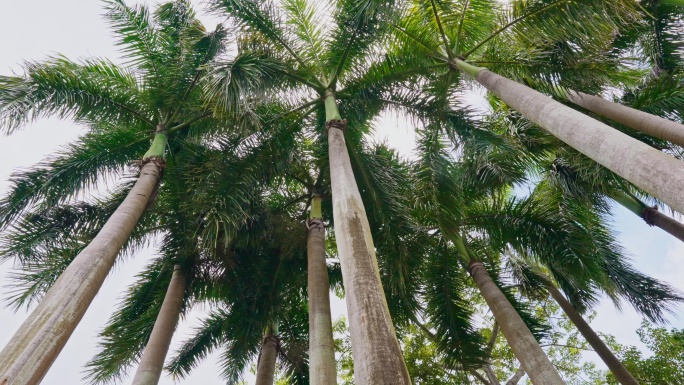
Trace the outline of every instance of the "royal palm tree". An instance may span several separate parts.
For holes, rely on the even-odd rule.
[[[638,272],[615,254],[606,258],[604,267],[609,274],[596,277],[591,287],[576,287],[577,283],[564,279],[563,285],[567,294],[563,294],[551,277],[526,256],[508,256],[507,266],[525,294],[536,296],[541,292],[547,292],[559,305],[563,311],[621,384],[639,384],[606,345],[581,314],[594,304],[598,291],[605,293],[619,307],[621,298],[630,303],[639,313],[653,322],[662,322],[664,313],[671,310],[673,303],[682,301],[681,297],[669,286]],[[558,271],[553,275],[560,276],[566,273]]]
[[[624,25],[639,20],[638,6],[633,1],[581,2],[560,1],[544,2],[515,2],[509,7],[493,1],[450,1],[446,2],[418,1],[411,3],[406,16],[395,26],[396,36],[407,47],[401,51],[416,57],[414,67],[443,69],[446,89],[460,71],[476,81],[524,116],[544,128],[564,142],[662,200],[677,210],[684,210],[684,205],[677,191],[681,189],[681,163],[672,158],[630,138],[587,116],[562,105],[522,84],[497,75],[492,71],[472,64],[482,63],[497,71],[540,89],[550,91],[557,87],[579,82],[595,87],[607,80],[614,82],[627,81],[623,71],[619,71],[619,56],[609,49],[615,38],[614,33]],[[626,148],[634,156],[622,157]],[[655,174],[668,175],[668,178],[655,177]],[[610,76],[610,72],[617,74],[617,78]],[[653,168],[660,172],[652,173]]]
[[[128,296],[102,333],[102,350],[89,365],[88,376],[93,383],[109,382],[122,378],[133,363],[140,359],[139,371],[134,383],[156,383],[163,367],[164,359],[181,310],[185,312],[197,301],[202,301],[210,290],[215,272],[230,267],[231,261],[222,256],[218,233],[229,233],[249,219],[245,213],[253,194],[259,194],[259,182],[254,176],[253,160],[238,152],[232,143],[210,148],[179,138],[172,138],[170,145],[172,156],[166,166],[167,179],[160,187],[153,207],[149,209],[128,243],[127,252],[132,253],[156,235],[161,237],[160,256],[141,273],[139,281],[129,290]],[[17,292],[14,299],[17,306],[41,298],[78,252],[97,232],[131,187],[125,184],[119,193],[103,202],[66,204],[55,208],[40,208],[22,215],[16,228],[5,234],[3,256],[19,258],[29,272],[20,275],[23,292]],[[204,194],[188,192],[199,189],[196,179],[200,169],[209,174],[200,180]],[[260,153],[256,149],[250,156]],[[268,168],[259,166],[261,172]],[[167,303],[175,304],[170,309]]]
[[[251,221],[238,231],[223,250],[233,261],[234,268],[225,270],[216,278],[211,300],[216,305],[209,315],[204,319],[195,336],[184,343],[168,367],[172,374],[181,378],[188,374],[210,351],[219,348],[224,349],[221,360],[222,376],[231,383],[239,379],[246,366],[254,356],[259,355],[257,382],[266,380],[273,381],[275,357],[280,355],[291,383],[296,384],[308,383],[307,349],[308,319],[305,295],[307,234],[305,226],[300,221],[257,204],[252,210]]]
[[[168,138],[186,132],[200,132],[207,127],[223,127],[223,120],[215,118],[213,111],[225,111],[233,106],[225,100],[213,104],[205,96],[204,89],[219,83],[238,89],[219,78],[209,79],[207,65],[222,54],[228,31],[220,27],[207,33],[186,1],[162,4],[152,16],[146,7],[129,7],[121,1],[106,2],[107,16],[119,38],[124,53],[129,60],[125,68],[105,60],[91,59],[75,62],[62,57],[53,58],[41,63],[30,63],[25,66],[25,75],[0,78],[0,107],[3,127],[9,132],[40,116],[53,115],[70,118],[91,127],[90,132],[62,153],[33,170],[15,176],[13,191],[2,201],[2,224],[5,228],[24,210],[36,204],[52,205],[95,185],[99,177],[116,174],[132,161],[142,159],[138,180],[125,199],[97,235],[63,273],[0,355],[0,377],[12,383],[37,383],[44,375],[87,309],[137,222],[154,195],[161,177]],[[155,132],[152,144],[148,144],[149,131]]]
[[[369,120],[378,112],[381,105],[364,97],[373,93],[385,78],[394,74],[382,65],[368,67],[367,63],[375,63],[378,51],[382,49],[379,42],[386,27],[387,14],[393,10],[394,2],[372,0],[325,2],[294,1],[277,2],[218,0],[213,2],[215,9],[244,27],[241,39],[249,44],[253,52],[272,64],[273,74],[267,79],[271,87],[270,96],[293,101],[293,109],[309,109],[318,120],[318,140],[328,157],[336,244],[346,285],[345,289],[355,361],[355,378],[358,383],[391,384],[407,384],[409,380],[396,337],[380,278],[373,239],[366,211],[352,168],[354,155],[349,149],[348,138],[361,136]]]

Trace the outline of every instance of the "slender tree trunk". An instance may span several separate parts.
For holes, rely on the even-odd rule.
[[[483,366],[483,370],[486,374],[487,378],[490,383],[498,385],[499,383],[498,379],[491,365],[492,364],[487,364]]]
[[[498,336],[499,326],[498,322],[495,320],[492,327],[491,335],[486,347],[485,352],[487,356],[487,360],[485,365],[483,366],[483,370],[487,376],[490,383],[498,385],[499,383],[498,379],[491,365],[491,355]]]
[[[490,277],[482,262],[472,260],[469,265],[469,270],[481,293],[488,305],[515,355],[532,381],[536,385],[557,385],[565,383],[549,360],[537,341],[515,309]]]
[[[600,97],[570,90],[567,93],[567,99],[573,103],[597,114],[601,115],[647,134],[679,145],[684,147],[684,125],[638,110],[616,103],[606,100]]]
[[[684,167],[684,163],[602,123],[523,85],[495,74],[484,68],[476,67],[462,61],[458,60],[454,64],[531,121],[537,124],[570,146],[666,203],[677,211],[684,213]]]
[[[649,226],[656,226],[682,241],[684,241],[684,224],[664,214],[657,210],[657,207],[650,207],[637,198],[626,193],[618,192],[611,196],[613,199],[629,210],[643,219]]]
[[[468,372],[472,375],[484,385],[499,385],[498,382],[493,383],[483,376],[478,372],[474,369],[468,369]]]
[[[274,327],[269,327],[264,338],[261,349],[258,362],[256,380],[255,385],[273,385],[274,381],[276,361],[279,341],[278,342],[277,332]]]
[[[112,267],[121,248],[124,245],[145,209],[160,180],[163,166],[163,145],[161,153],[147,153],[137,181],[125,199],[86,248],[79,253],[50,289],[0,353],[0,385],[29,385],[38,384],[43,378],[82,318]],[[157,134],[151,148],[160,148],[160,142],[166,142],[166,135]]]
[[[174,271],[163,302],[151,334],[140,361],[131,385],[154,385],[158,384],[163,368],[166,356],[180,316],[186,289],[186,279],[180,266],[174,266]]]
[[[336,365],[334,353],[334,344],[329,294],[330,290],[328,272],[325,257],[325,230],[321,210],[321,197],[315,193],[311,200],[311,214],[308,223],[309,230],[307,243],[308,265],[309,332],[309,366],[310,376],[309,380],[311,385],[331,385],[336,384]]]
[[[380,278],[373,242],[367,217],[353,173],[343,131],[346,125],[346,121],[341,120],[332,91],[327,93],[325,101],[326,109],[326,127],[328,131],[329,158],[335,234],[344,282],[354,364],[354,373],[355,383],[361,385],[395,385],[410,384],[410,378],[395,333]]]
[[[621,363],[589,325],[571,304],[553,284],[547,283],[546,288],[550,294],[563,310],[568,317],[586,340],[604,362],[619,382],[623,385],[640,385],[629,372]]]
[[[525,374],[525,372],[522,366],[520,366],[516,372],[506,383],[506,385],[516,385]]]

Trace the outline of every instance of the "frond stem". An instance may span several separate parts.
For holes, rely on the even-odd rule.
[[[569,0],[558,0],[537,10],[521,16],[513,20],[497,30],[485,39],[476,45],[462,56],[462,59],[465,59],[478,49],[489,41],[517,23],[544,11],[560,4]]]
[[[461,38],[461,34],[465,18],[466,13],[469,6],[470,2],[469,0],[466,0],[462,12],[459,22],[458,28],[457,30],[455,51],[456,55],[458,55],[460,48]]]
[[[436,6],[435,0],[430,0],[433,11],[438,28],[449,59],[449,61],[453,60],[454,56],[452,51],[451,51],[449,42],[442,25]]]

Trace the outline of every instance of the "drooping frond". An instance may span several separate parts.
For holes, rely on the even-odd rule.
[[[152,21],[148,7],[144,5],[139,5],[129,6],[122,0],[105,0],[105,7],[106,11],[105,16],[114,30],[118,38],[118,45],[121,46],[126,58],[130,60],[130,64],[141,67],[155,75],[158,70],[158,66],[162,65],[161,58],[162,54],[159,50],[158,42],[160,38],[157,31],[153,28]]]
[[[17,309],[23,306],[29,307],[43,296],[73,259],[95,236],[130,191],[133,183],[128,183],[121,186],[111,195],[91,203],[81,202],[40,208],[27,212],[16,221],[13,226],[6,230],[1,239],[0,259],[15,259],[19,265],[19,269],[10,276],[14,282],[13,289],[9,290],[7,300],[9,304]],[[124,253],[129,254],[146,244],[155,232],[156,215],[148,212],[141,220],[124,247]]]
[[[465,272],[460,263],[455,250],[440,242],[430,250],[424,273],[425,287],[423,295],[425,302],[425,315],[430,324],[435,330],[434,334],[438,350],[446,357],[446,364],[451,368],[466,368],[481,365],[486,357],[483,350],[484,342],[476,331],[472,322],[474,311],[472,306],[464,296],[467,277]]]
[[[133,129],[106,127],[85,134],[76,142],[65,146],[59,153],[28,169],[16,172],[10,179],[11,186],[9,192],[0,202],[0,225],[5,228],[23,211],[38,203],[48,207],[62,203],[84,192],[90,192],[98,183],[111,177],[120,175],[127,165],[140,157],[149,145],[149,139],[142,135],[137,127]]]
[[[417,271],[422,263],[421,259],[416,257],[424,252],[423,244],[427,236],[411,216],[408,188],[411,184],[409,167],[400,160],[395,152],[382,145],[364,149],[363,143],[354,143],[351,139],[347,145],[351,147],[350,156],[352,166],[367,213],[380,267],[380,273],[392,318],[398,327],[407,322],[419,307],[416,295],[419,282],[416,275],[411,273]]]
[[[77,122],[96,125],[104,121],[113,126],[144,124],[151,130],[154,126],[148,117],[149,107],[145,102],[134,74],[105,60],[92,59],[79,62],[74,62],[62,57],[54,57],[44,62],[25,63],[24,68],[25,76],[0,76],[0,126],[6,134],[40,117],[55,115],[62,118],[71,118]]]

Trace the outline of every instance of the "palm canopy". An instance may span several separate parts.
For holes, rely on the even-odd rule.
[[[128,243],[127,253],[132,254],[156,236],[161,236],[160,256],[145,270],[103,332],[102,350],[89,365],[89,376],[94,383],[110,382],[120,378],[139,357],[149,337],[175,263],[184,269],[189,286],[184,306],[188,310],[195,302],[207,300],[217,285],[215,275],[233,264],[225,251],[238,229],[251,220],[250,209],[266,185],[288,164],[296,149],[285,138],[293,133],[292,120],[299,120],[294,116],[289,120],[281,119],[279,123],[246,138],[238,134],[232,136],[225,134],[208,145],[187,135],[173,137],[169,142],[170,155],[167,160],[165,181],[159,186],[155,202],[146,212]],[[124,182],[113,197],[89,202],[64,203],[54,207],[37,206],[22,214],[3,236],[3,258],[18,258],[24,270],[15,276],[21,284],[12,300],[17,307],[39,300],[83,247],[92,239],[132,186]],[[270,107],[273,114],[280,114],[275,105]]]
[[[608,210],[599,190],[581,190],[589,196],[582,200],[563,194],[561,188],[548,181],[539,184],[530,196],[523,198],[512,196],[514,184],[532,184],[543,166],[558,150],[559,142],[527,122],[510,115],[503,125],[498,115],[479,121],[465,113],[442,107],[441,114],[431,114],[436,111],[434,99],[425,98],[412,110],[425,127],[419,131],[417,154],[411,191],[417,216],[421,223],[443,239],[446,245],[465,243],[466,250],[457,247],[447,251],[443,260],[432,260],[441,253],[431,252],[429,258],[426,282],[428,288],[448,278],[444,273],[446,264],[454,268],[463,267],[474,258],[484,260],[495,275],[504,256],[512,252],[524,255],[549,270],[577,307],[582,308],[592,305],[599,291],[604,292],[619,305],[619,299],[624,298],[643,314],[653,319],[659,319],[680,298],[669,286],[635,271],[626,260],[622,250],[605,224]],[[443,288],[425,291],[426,318],[438,331],[437,335],[447,341],[447,321],[441,318],[450,312],[443,307],[434,308],[440,303],[434,295],[448,293],[453,305],[459,304],[458,290],[447,291]],[[454,355],[457,350],[443,342],[438,345],[443,353]],[[467,320],[469,311],[467,305],[460,310],[461,320]],[[605,179],[606,185],[614,179],[614,189],[621,185],[620,178]],[[459,284],[458,273],[454,270],[450,285]],[[610,173],[591,162],[590,169]],[[558,181],[563,187],[572,188],[566,183]]]
[[[248,58],[240,57],[232,62],[228,73],[234,75],[229,79],[214,75],[210,64],[220,58],[225,61],[229,34],[221,25],[207,33],[187,1],[178,1],[161,4],[153,14],[144,6],[128,6],[122,1],[107,1],[106,17],[112,26],[126,59],[123,67],[104,59],[89,59],[73,61],[63,57],[55,57],[43,62],[25,63],[23,76],[0,76],[0,125],[7,134],[35,119],[53,114],[88,126],[88,133],[36,167],[14,174],[11,192],[0,202],[2,223],[5,227],[23,210],[35,204],[54,205],[93,187],[99,180],[121,174],[127,164],[141,157],[149,145],[148,139],[153,132],[194,136],[214,132],[227,126],[226,118],[241,98],[238,94],[241,81],[249,82],[250,68]],[[211,100],[206,97],[205,89],[219,85],[226,89],[231,99]],[[241,119],[233,120],[230,129],[250,121],[248,113]]]
[[[214,304],[213,309],[193,338],[185,342],[168,367],[175,376],[184,377],[211,351],[218,348],[224,349],[221,358],[222,374],[231,384],[239,379],[246,366],[259,349],[263,336],[263,330],[272,322],[278,322],[286,366],[292,376],[293,383],[305,383],[308,373],[306,353],[308,326],[305,297],[306,267],[306,230],[301,221],[276,212],[262,204],[252,204],[250,221],[240,228],[230,242],[223,246],[221,254],[231,261],[231,267],[224,269],[216,275],[214,288],[204,298]]]
[[[414,66],[421,66],[439,75],[446,88],[458,82],[460,77],[454,61],[456,59],[484,65],[502,75],[547,91],[560,87],[583,85],[589,90],[606,83],[616,84],[633,79],[635,73],[628,71],[622,62],[626,53],[612,47],[618,32],[642,19],[639,7],[634,1],[570,1],[564,0],[503,2],[488,0],[448,1],[417,0],[404,2],[405,9],[401,18],[393,24],[393,35],[405,57],[412,56]]]

